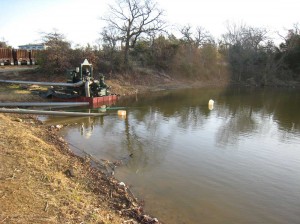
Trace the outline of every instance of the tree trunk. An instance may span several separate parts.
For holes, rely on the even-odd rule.
[[[129,39],[126,40],[126,41],[124,53],[124,64],[127,69],[128,66],[128,62],[129,48]]]

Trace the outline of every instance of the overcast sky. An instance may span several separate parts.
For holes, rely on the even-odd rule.
[[[72,42],[73,46],[77,44],[86,45],[87,43],[94,44],[95,40],[99,38],[99,33],[105,24],[99,18],[105,14],[108,10],[107,4],[114,0],[5,0],[0,0],[0,40],[4,39],[10,45],[14,47],[25,44],[32,43],[37,43],[41,41],[41,32],[49,33],[55,29],[66,36],[67,40]],[[166,19],[170,24],[179,25],[191,24],[194,27],[201,26],[210,32],[215,38],[219,38],[221,34],[226,33],[226,22],[241,24],[257,27],[264,27],[270,30],[274,34],[277,30],[282,34],[286,34],[286,29],[292,28],[295,23],[300,23],[300,0],[252,0],[250,1],[240,0],[157,0],[160,7],[165,10]]]

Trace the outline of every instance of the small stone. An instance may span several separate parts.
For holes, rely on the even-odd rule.
[[[14,121],[21,122],[23,122],[23,120],[19,118],[15,118]]]
[[[63,143],[65,143],[65,140],[61,137],[59,137],[58,140]]]
[[[119,186],[126,187],[125,183],[124,182],[120,182],[119,185]]]
[[[67,177],[75,177],[75,174],[73,169],[71,168],[69,169],[68,169],[63,173],[65,173]]]
[[[63,128],[63,125],[57,125],[55,126],[58,130],[59,129]]]

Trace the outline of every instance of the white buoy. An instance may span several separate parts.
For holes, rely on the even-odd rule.
[[[208,103],[208,109],[211,110],[213,109],[214,105],[214,100],[210,99]]]
[[[126,110],[119,110],[117,111],[118,115],[122,116],[126,116]]]
[[[118,110],[117,112],[119,119],[123,120],[126,119],[126,110]]]

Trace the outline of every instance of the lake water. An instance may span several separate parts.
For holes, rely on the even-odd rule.
[[[85,150],[97,158],[116,160],[129,157],[124,166],[117,168],[115,174],[118,179],[131,186],[132,191],[141,199],[145,200],[145,210],[165,223],[205,223],[209,224],[240,223],[290,223],[300,223],[300,91],[296,89],[194,89],[158,92],[120,100],[115,106],[127,106],[127,119],[119,118],[112,109],[112,114],[104,117],[63,120],[56,118],[47,118],[49,123],[67,123],[72,124],[62,130],[63,137],[74,146],[74,151],[79,153],[78,148]],[[208,100],[212,98],[215,102],[213,110],[208,109]],[[127,156],[132,153],[132,158]]]

